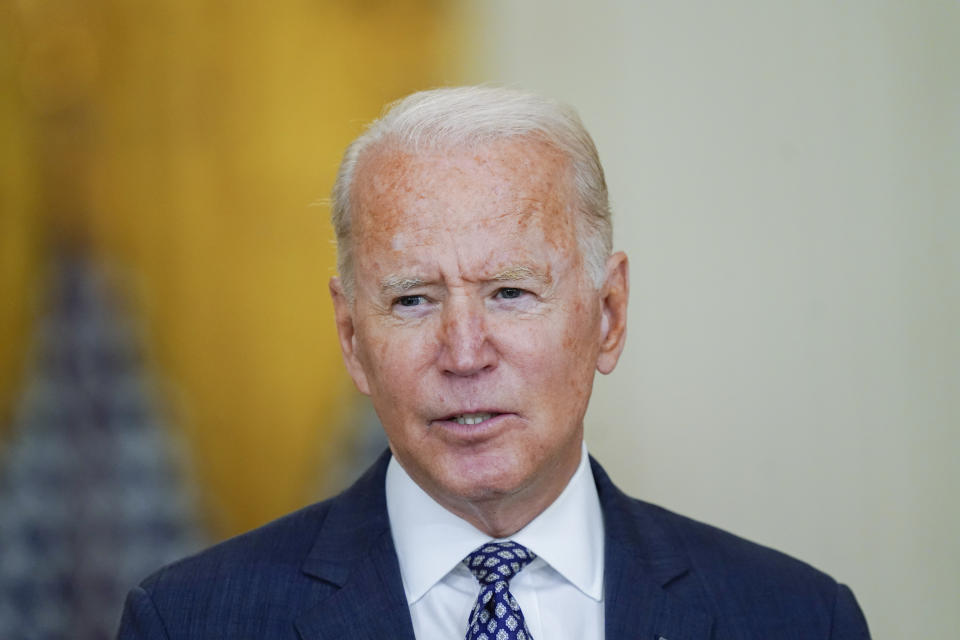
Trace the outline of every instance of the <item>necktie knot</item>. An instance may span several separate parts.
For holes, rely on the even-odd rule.
[[[509,590],[509,580],[537,557],[534,553],[518,543],[506,541],[487,543],[469,554],[463,562],[480,583],[481,589],[468,621],[467,640],[533,640],[527,627],[518,603]]]
[[[517,573],[534,560],[537,556],[522,545],[511,541],[487,543],[469,554],[463,562],[481,584],[484,585],[503,580],[508,581]]]

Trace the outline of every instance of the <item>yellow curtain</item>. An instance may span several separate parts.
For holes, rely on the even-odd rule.
[[[340,363],[327,287],[335,258],[327,206],[309,206],[328,194],[341,150],[388,101],[418,89],[457,81],[459,23],[449,3],[424,0],[387,1],[305,0],[254,3],[205,0],[167,0],[157,3],[110,0],[63,0],[50,3],[22,3],[4,9],[17,36],[2,52],[2,73],[18,82],[18,97],[0,102],[3,132],[20,138],[0,151],[3,172],[2,283],[18,303],[1,312],[0,393],[8,399],[15,388],[16,360],[24,340],[29,299],[40,261],[36,219],[43,220],[46,239],[81,243],[107,264],[119,267],[131,307],[141,320],[149,356],[164,382],[162,395],[191,449],[193,476],[203,490],[216,534],[229,536],[310,501],[339,447],[345,416],[355,397]]]
[[[39,272],[39,220],[37,214],[39,207],[38,167],[35,156],[35,134],[25,95],[19,89],[21,78],[21,64],[25,50],[24,38],[18,27],[12,4],[0,4],[0,432],[10,422],[13,394],[22,373]]]

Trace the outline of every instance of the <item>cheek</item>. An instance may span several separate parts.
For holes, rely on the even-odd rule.
[[[427,337],[424,330],[404,331],[393,328],[387,330],[375,326],[365,328],[358,342],[358,355],[376,398],[381,397],[394,404],[399,404],[404,400],[408,401],[416,395],[417,385],[423,378],[423,369],[431,361],[432,355],[431,341]]]
[[[589,306],[582,302],[576,302],[568,323],[564,326],[562,342],[563,347],[556,356],[564,361],[565,385],[569,391],[590,390],[599,352],[599,331],[600,321],[599,314],[590,312]]]
[[[583,317],[578,323],[569,318],[567,322],[522,324],[505,327],[499,345],[501,356],[522,372],[524,380],[531,383],[538,382],[538,393],[564,400],[570,396],[571,391],[582,388],[594,369],[596,356],[593,344],[596,340],[590,334],[587,319]]]

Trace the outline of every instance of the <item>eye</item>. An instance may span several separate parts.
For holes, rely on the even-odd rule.
[[[395,304],[405,307],[413,307],[421,305],[425,301],[424,296],[420,295],[408,295],[399,297],[395,302]]]
[[[497,296],[503,299],[514,299],[519,298],[524,295],[526,291],[522,289],[511,287],[505,287],[497,290]]]

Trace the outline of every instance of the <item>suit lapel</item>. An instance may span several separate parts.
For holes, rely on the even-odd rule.
[[[320,530],[313,548],[303,565],[304,572],[328,583],[332,592],[308,612],[296,620],[296,628],[304,640],[370,640],[383,638],[415,640],[386,509],[384,486],[389,453],[385,453],[377,463],[356,483],[336,500]]]
[[[606,640],[636,639],[645,640],[702,640],[710,638],[713,621],[708,613],[671,593],[671,584],[679,582],[690,572],[688,558],[673,536],[668,534],[652,513],[653,507],[631,499],[617,489],[599,465],[591,459],[595,479],[604,517],[605,535],[605,618]]]

